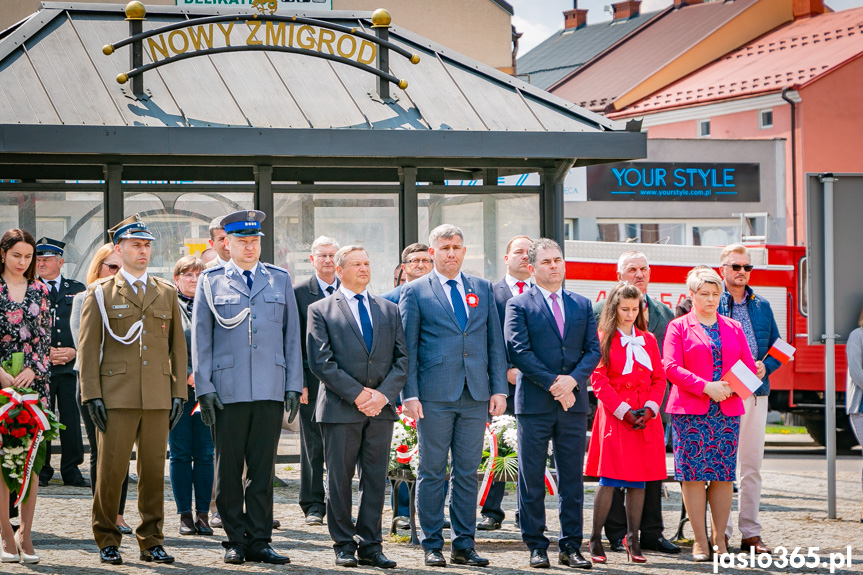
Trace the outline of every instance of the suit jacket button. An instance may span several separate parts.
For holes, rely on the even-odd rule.
[[[371,359],[368,363],[369,363],[370,366],[372,363]]]
[[[254,314],[251,315],[252,319],[256,319],[256,315]]]
[[[257,344],[255,344],[251,347],[253,347],[253,349],[257,349]]]
[[[148,362],[145,360],[144,362],[143,360],[143,365],[146,366]]]
[[[466,353],[463,354],[465,358],[466,357],[469,355]]]
[[[143,320],[146,319],[146,316],[142,315],[141,319]]]
[[[565,351],[566,349],[566,348],[564,345],[562,348],[562,351]]]
[[[142,348],[143,350],[147,350],[147,346],[143,346]]]
[[[250,305],[255,305],[255,300],[251,300],[250,303]]]
[[[113,371],[112,373],[112,370],[109,370],[108,373],[108,375],[112,375]]]

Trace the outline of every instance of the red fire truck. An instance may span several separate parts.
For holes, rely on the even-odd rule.
[[[771,376],[770,410],[802,415],[808,431],[815,441],[824,446],[825,439],[824,346],[809,344],[807,330],[806,256],[804,247],[772,245],[749,246],[754,269],[751,278],[753,289],[770,302],[782,338],[797,349],[794,360]],[[674,309],[688,294],[685,284],[686,273],[695,265],[710,265],[718,270],[721,247],[602,242],[567,241],[565,247],[567,264],[566,273],[566,287],[594,301],[604,299],[617,278],[617,264],[619,256],[626,251],[641,251],[648,258],[651,274],[648,292],[650,296]],[[857,445],[844,411],[846,372],[847,366],[844,345],[837,345],[836,358],[837,448],[845,449]],[[848,310],[856,316],[860,310]]]

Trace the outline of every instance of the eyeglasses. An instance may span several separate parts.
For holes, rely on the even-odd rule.
[[[748,264],[744,265],[738,264],[723,264],[723,267],[730,267],[734,271],[740,271],[742,268],[746,272],[751,272],[755,266]]]
[[[315,259],[316,258],[323,259],[333,259],[335,258],[335,254],[314,254]]]
[[[198,279],[201,274],[200,273],[200,272],[186,272],[179,275],[187,280]]]
[[[417,259],[408,260],[404,262],[407,265],[412,265],[414,266],[422,264],[423,265],[431,265],[433,262],[433,260],[426,258],[415,258]]]
[[[114,264],[108,264],[103,262],[102,265],[108,268],[111,273],[116,273],[120,270],[121,266]]]

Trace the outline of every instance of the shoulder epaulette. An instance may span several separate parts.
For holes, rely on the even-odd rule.
[[[270,269],[272,269],[286,273],[289,273],[287,269],[268,263],[263,263],[264,266]]]
[[[174,288],[174,284],[170,281],[161,277],[153,275],[154,276],[150,276],[158,283],[161,283],[167,286]]]
[[[203,269],[201,273],[202,274],[208,274],[213,272],[217,270],[224,270],[224,267],[220,265],[217,265],[212,267]]]

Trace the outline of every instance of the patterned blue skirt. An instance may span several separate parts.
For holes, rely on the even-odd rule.
[[[727,416],[722,413],[720,405],[711,399],[708,413],[703,415],[681,414],[672,414],[671,419],[674,447],[675,481],[735,481],[740,421],[740,416]]]

